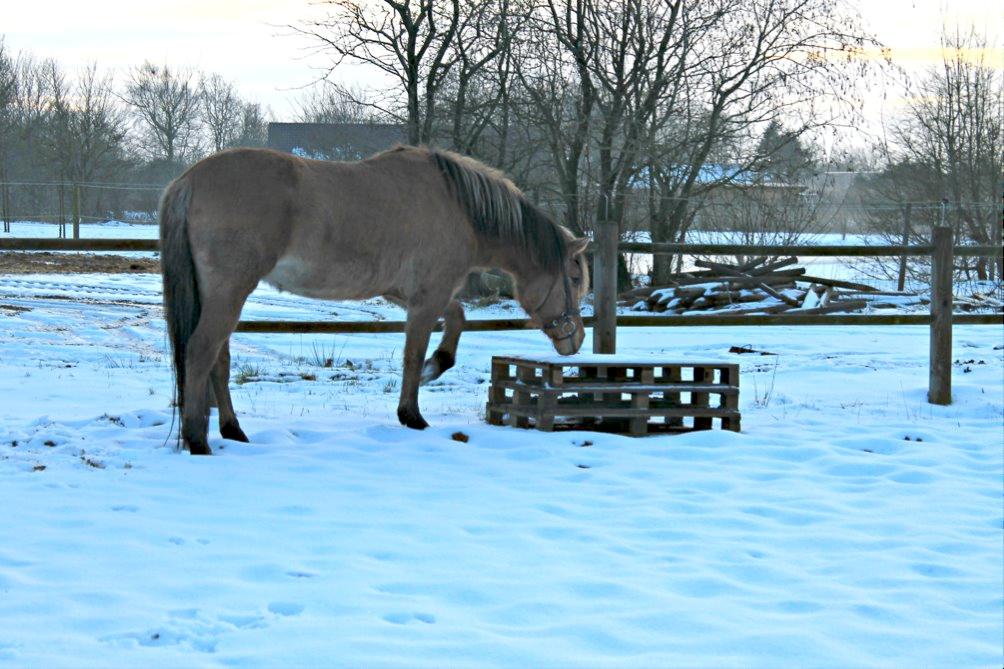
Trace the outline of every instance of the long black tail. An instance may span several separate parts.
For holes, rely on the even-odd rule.
[[[191,184],[183,176],[168,186],[161,200],[159,217],[164,313],[173,355],[173,363],[176,380],[176,405],[180,409],[183,403],[185,379],[185,365],[187,344],[199,320],[201,309],[196,272],[188,235],[188,213],[191,196]]]

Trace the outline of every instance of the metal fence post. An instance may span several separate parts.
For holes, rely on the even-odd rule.
[[[73,238],[78,240],[80,237],[80,227],[81,217],[80,213],[81,209],[80,204],[80,188],[79,184],[75,183],[73,184],[72,199],[72,214],[73,218],[72,222]]]
[[[950,226],[938,226],[933,228],[932,240],[933,244],[931,276],[929,385],[928,400],[931,404],[947,405],[951,403],[952,347],[953,275],[953,232]]]
[[[904,213],[901,245],[905,247],[909,244],[910,223],[912,212],[912,203],[907,203]],[[899,272],[898,276],[897,287],[897,291],[903,291],[905,287],[905,283],[907,267],[907,257],[904,253],[900,258]]]

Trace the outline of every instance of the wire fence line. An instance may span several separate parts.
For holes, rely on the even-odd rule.
[[[155,192],[161,192],[170,184],[158,184],[111,182],[43,181],[0,181],[0,187],[20,187],[61,188],[70,189],[76,187],[92,189],[119,190],[131,190]],[[946,204],[941,200],[898,200],[894,202],[858,203],[845,200],[829,200],[819,199],[812,202],[818,206],[866,209],[898,209],[907,205],[940,210]],[[1001,209],[1001,204],[995,201],[964,201],[951,201],[949,205],[989,210]],[[682,196],[672,196],[660,195],[657,199],[673,201],[696,201],[704,199],[702,195]],[[549,191],[543,199],[549,202],[556,202],[568,196],[559,192]],[[704,206],[729,206],[726,202],[706,202]],[[642,196],[646,192],[642,189],[636,189],[635,196]]]

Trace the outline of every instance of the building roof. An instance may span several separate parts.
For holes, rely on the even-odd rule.
[[[406,141],[405,127],[397,124],[365,123],[292,123],[274,122],[268,124],[268,147],[306,157],[339,160],[355,160],[363,158]]]

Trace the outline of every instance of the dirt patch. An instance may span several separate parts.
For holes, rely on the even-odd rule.
[[[132,258],[116,255],[100,255],[81,253],[55,253],[47,252],[0,252],[0,274],[59,273],[156,273],[160,271],[159,259],[149,258]]]

